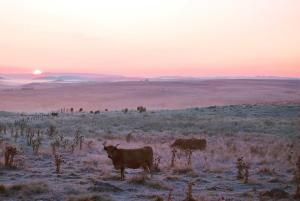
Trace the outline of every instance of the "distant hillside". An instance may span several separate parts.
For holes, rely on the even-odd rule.
[[[40,75],[35,76],[27,73],[28,74],[5,74],[3,78],[13,84],[17,86],[18,85],[28,84],[35,83],[70,83],[91,82],[106,82],[127,81],[135,81],[140,80],[143,78],[133,77],[129,77],[117,75],[106,75],[96,74],[74,73],[44,73]]]
[[[56,74],[48,73],[43,76],[40,76],[32,79],[37,80],[46,80],[52,82],[77,82],[96,81],[108,82],[113,81],[120,81],[127,80],[125,81],[136,80],[133,78],[123,76],[113,75],[107,75],[87,74]]]
[[[215,105],[247,104],[268,103],[285,103],[287,102],[300,103],[300,80],[260,80],[228,79],[226,80],[210,80],[188,81],[143,81],[109,82],[82,82],[78,83],[66,82],[43,82],[39,81],[26,85],[22,85],[23,88],[30,89],[34,88],[34,90],[20,90],[17,88],[13,91],[8,92],[0,91],[0,110],[13,111],[24,111],[33,112],[52,111],[64,107],[83,108],[87,110],[99,110],[103,109],[114,110],[118,110],[126,108],[133,109],[140,105],[144,106],[148,109],[180,109],[190,107],[201,107]]]

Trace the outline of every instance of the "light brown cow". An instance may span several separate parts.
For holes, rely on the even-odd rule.
[[[125,180],[125,168],[129,168],[134,169],[142,168],[146,171],[148,171],[151,175],[151,171],[153,164],[153,151],[151,147],[150,146],[146,146],[142,148],[134,149],[120,149],[116,147],[119,145],[113,146],[111,145],[106,147],[104,142],[104,150],[107,152],[108,156],[112,161],[115,168],[116,169],[121,171],[121,180]]]
[[[193,138],[187,139],[183,139],[179,138],[181,139],[176,139],[174,143],[169,146],[172,148],[176,148],[184,151],[188,151],[205,150],[207,144],[206,139],[199,139]]]
[[[170,145],[170,146],[172,150],[172,162],[171,167],[175,166],[174,165],[176,149],[178,149],[184,151],[186,155],[187,159],[187,165],[190,166],[192,165],[192,154],[194,151],[201,150],[205,150],[207,143],[205,139],[201,139],[191,138],[189,139],[176,139],[174,143]]]

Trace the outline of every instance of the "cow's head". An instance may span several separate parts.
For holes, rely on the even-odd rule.
[[[116,148],[120,145],[118,144],[115,146],[112,145],[106,146],[106,143],[103,143],[104,147],[104,149],[107,153],[108,157],[112,159],[113,158],[115,154],[117,149],[119,148]]]

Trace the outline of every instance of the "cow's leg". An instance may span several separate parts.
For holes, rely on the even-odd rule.
[[[147,166],[148,174],[149,172],[151,178],[152,180],[152,175],[153,177],[152,172],[150,166]]]
[[[120,171],[121,169],[121,179],[122,181],[125,180],[125,175],[124,171],[125,173],[125,168],[123,167],[121,167]]]
[[[142,166],[144,170],[144,175],[146,172],[150,174],[150,175],[152,179],[152,175],[151,171],[149,167],[150,167],[150,166],[146,164]]]

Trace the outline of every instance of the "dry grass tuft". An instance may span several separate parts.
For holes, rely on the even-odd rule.
[[[164,201],[164,199],[162,197],[158,196],[156,196],[155,201]]]
[[[257,172],[259,174],[271,175],[269,176],[274,175],[276,174],[274,167],[273,169],[271,169],[267,167],[262,167],[264,168],[260,168]]]
[[[177,167],[179,168],[174,168],[173,170],[173,174],[193,174],[194,172],[194,170],[192,168],[188,167]]]
[[[40,138],[38,138],[33,140],[32,141],[32,148],[34,153],[37,154],[38,154],[38,151],[40,147],[41,143],[41,142]]]
[[[59,174],[61,169],[61,164],[63,161],[63,159],[61,155],[56,154],[55,157],[55,163],[56,169],[56,173]]]
[[[272,200],[276,200],[285,199],[289,197],[289,194],[283,190],[275,188],[276,189],[273,189],[269,191],[267,191],[260,193],[260,200],[265,200],[266,197],[269,200],[268,198],[272,198]]]
[[[188,183],[188,188],[186,194],[186,198],[182,201],[195,201],[197,200],[193,198],[192,193],[192,186],[195,184],[191,182]]]
[[[173,196],[172,195],[173,191],[172,188],[169,192],[168,196],[167,201],[172,201],[173,200]]]
[[[173,197],[172,194],[173,190],[171,189],[169,192],[167,199],[167,201],[173,201]],[[155,199],[155,201],[164,201],[164,199],[160,196],[156,196]]]
[[[238,168],[237,175],[237,179],[242,180],[244,180],[244,183],[248,183],[249,171],[249,165],[248,163],[244,161],[243,157],[239,157],[237,160],[236,165],[237,170]]]
[[[4,156],[4,163],[5,167],[10,168],[14,167],[13,166],[14,160],[14,158],[17,153],[17,149],[15,147],[11,146],[7,146],[5,149]]]
[[[179,178],[181,177],[170,175],[169,175],[165,177],[165,180],[174,181],[181,179]]]
[[[40,182],[34,182],[36,183],[20,184],[16,184],[9,186],[0,185],[0,194],[3,194],[7,196],[15,196],[17,195],[23,197],[24,200],[31,200],[29,199],[25,199],[37,194],[41,194],[49,192],[49,189],[47,184]]]
[[[300,157],[299,155],[298,160],[296,164],[296,171],[295,175],[296,187],[296,191],[295,196],[296,198],[300,198]]]
[[[80,196],[69,196],[71,197],[67,200],[70,201],[112,201],[111,199],[103,196],[97,195],[82,195]]]
[[[142,185],[146,184],[146,180],[148,179],[146,175],[144,174],[138,174],[140,175],[136,175],[132,177],[128,180],[128,182],[134,184],[138,184]]]
[[[151,188],[161,190],[169,190],[169,186],[168,188],[163,182],[157,181],[148,181],[150,182],[146,182],[146,185]]]

